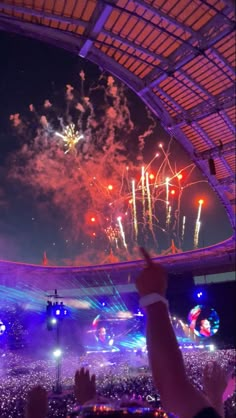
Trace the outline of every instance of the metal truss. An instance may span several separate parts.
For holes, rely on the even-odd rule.
[[[193,122],[191,125],[196,131],[204,140],[207,144],[207,145],[212,147],[214,145],[212,141],[203,128],[200,127],[197,122]],[[214,150],[213,152],[211,148],[210,151],[211,151],[210,154],[207,154],[207,156],[203,155],[205,153],[202,153],[201,158],[203,159],[207,159],[211,157],[216,156],[216,154],[214,154],[214,151],[216,152],[218,151],[219,153],[219,148],[221,148],[221,144],[220,147],[216,147],[212,149]],[[228,164],[223,157],[223,151],[222,149],[222,154],[220,154],[221,160],[225,168],[230,174],[231,175],[233,175],[233,172],[231,168]],[[207,149],[206,153],[208,153],[208,151]]]
[[[142,0],[133,0],[134,3],[142,7],[147,11],[150,11],[154,16],[158,16],[160,18],[165,22],[172,24],[178,28],[182,29],[184,32],[188,33],[194,38],[197,40],[201,40],[202,38],[201,34],[200,33],[195,31],[190,27],[182,23],[168,15],[161,10]]]
[[[204,101],[198,105],[194,107],[189,110],[185,111],[181,114],[178,114],[173,120],[173,126],[179,127],[191,122],[200,120],[209,115],[215,113],[219,112],[230,107],[234,107],[235,101],[235,90],[233,85],[231,87],[224,91],[213,97],[212,96],[206,101]]]
[[[162,72],[159,71],[159,69],[154,70],[147,76],[145,80],[146,84],[150,86],[150,88],[154,87],[170,75],[172,73],[173,75],[175,71],[181,69],[185,65],[189,63],[193,58],[198,56],[205,55],[205,51],[209,49],[228,34],[229,34],[235,30],[235,22],[231,21],[227,22],[225,26],[219,21],[219,17],[217,14],[200,32],[202,36],[201,41],[201,45],[198,47],[190,47],[184,43],[170,55],[169,59],[172,63],[168,70],[165,77],[164,77]],[[218,57],[222,62],[225,61],[220,55],[221,54],[217,53]],[[229,63],[226,64],[230,69]],[[192,40],[195,41],[194,37]]]
[[[85,58],[87,55],[94,41],[100,32],[103,28],[104,24],[109,16],[112,9],[113,8],[109,5],[100,5],[96,10],[93,16],[92,21],[87,27],[86,30],[85,34],[88,38],[84,43],[80,50],[79,54],[80,56]]]
[[[229,186],[235,183],[236,181],[236,175],[231,175],[233,176],[229,176],[224,178],[219,179],[219,184],[225,186]]]
[[[236,131],[236,127],[235,126],[232,122],[230,118],[229,118],[224,110],[220,110],[219,113],[221,117],[224,121],[228,127],[232,132],[235,136]]]
[[[236,141],[234,140],[225,144],[223,143],[218,146],[214,147],[202,152],[203,153],[198,153],[196,154],[199,159],[207,159],[217,157],[223,157],[227,155],[234,155],[236,150]],[[196,125],[196,123],[192,125]],[[199,133],[199,128],[198,131]]]
[[[68,17],[62,16],[47,12],[34,9],[27,7],[19,6],[2,2],[0,2],[0,9],[23,14],[29,15],[39,19],[44,19],[42,18],[48,19],[54,22],[61,23],[71,24],[77,26],[81,26],[86,27],[87,23],[80,19],[75,19]],[[0,13],[0,17],[8,17],[7,15],[1,12]],[[10,18],[14,20],[14,17]],[[40,21],[37,23],[40,24]]]
[[[104,25],[112,9],[115,8],[125,12],[133,16],[134,14],[125,9],[119,7],[113,2],[101,1],[102,6],[96,10],[93,18],[93,22],[89,24],[80,19],[75,19],[67,17],[54,15],[56,14],[35,10],[28,7],[17,6],[0,2],[0,7],[9,11],[30,15],[40,19],[46,18],[52,21],[70,24],[77,26],[81,26],[85,28],[85,41],[80,51],[79,55],[85,58],[93,42],[97,41],[96,38],[101,31],[106,35],[121,42],[133,48],[139,52],[142,52],[160,61],[159,68],[162,75],[161,80],[159,76],[154,83],[156,84],[167,77],[169,73],[173,71],[173,61],[175,61],[174,54],[178,54],[179,58],[184,57],[190,49],[195,56],[199,55],[200,49],[178,37],[169,31],[167,31],[168,35],[173,36],[181,42],[182,46],[174,53],[169,60],[160,55],[152,52],[139,46],[135,43],[110,32],[103,30]],[[167,15],[153,7],[140,0],[135,3],[137,3],[164,19],[167,19]],[[186,25],[178,24],[173,18],[169,18],[170,22],[187,31],[188,27]],[[190,30],[193,38],[203,41],[203,37],[195,34],[197,33]],[[185,62],[181,61],[181,67],[178,63],[174,70],[181,68]],[[136,16],[147,22],[147,24],[152,25],[150,21],[144,19],[138,15]],[[220,60],[223,62],[223,58],[219,56],[218,52],[215,52]],[[164,27],[159,29],[165,31]],[[153,23],[153,27],[156,28],[156,27]],[[187,58],[192,59],[192,56]],[[153,83],[149,86],[152,87]]]

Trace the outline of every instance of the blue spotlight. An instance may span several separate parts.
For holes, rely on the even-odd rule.
[[[144,315],[140,310],[139,308],[137,311],[137,313],[134,313],[133,316],[138,317],[144,317]]]
[[[206,298],[206,293],[202,288],[198,288],[198,287],[195,289],[194,296],[196,300],[201,300],[201,301]]]
[[[60,316],[61,312],[60,309],[56,309],[55,311],[55,315],[58,316]]]

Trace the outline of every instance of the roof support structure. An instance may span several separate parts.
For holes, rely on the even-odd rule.
[[[105,70],[110,72],[119,79],[125,84],[129,86],[132,90],[136,92],[141,89],[142,81],[128,70],[108,56],[104,54],[101,50],[99,50],[93,45],[90,49],[88,53],[87,58],[99,66],[101,70]]]
[[[203,153],[197,153],[197,156],[201,159],[207,159],[217,157],[222,157],[226,155],[227,155],[227,153],[231,154],[235,152],[236,148],[236,141],[234,140],[224,144],[223,143],[218,146],[214,147],[202,152]],[[195,122],[193,125],[197,125]],[[203,131],[202,128],[201,131]]]
[[[145,10],[149,11],[154,14],[154,15],[159,17],[165,22],[172,24],[177,27],[188,33],[194,38],[197,40],[201,40],[201,35],[190,27],[178,21],[165,13],[161,10],[142,0],[133,0],[135,4],[139,5],[145,9]]]
[[[208,146],[212,146],[214,145],[212,141],[204,130],[205,129],[201,128],[197,122],[193,122],[191,125],[197,132],[205,141],[208,145]],[[233,172],[231,168],[225,160],[221,154],[221,160],[226,169],[229,173],[231,175],[233,175]],[[213,156],[211,153],[208,158],[213,157]]]
[[[179,127],[184,125],[187,123],[200,120],[209,115],[214,113],[219,112],[224,109],[234,106],[235,100],[235,93],[234,86],[232,86],[214,97],[210,97],[209,100],[205,101],[194,107],[189,110],[185,111],[181,114],[177,115],[173,120],[173,126]]]
[[[236,127],[235,126],[224,110],[220,110],[219,113],[222,118],[226,124],[235,136],[236,131]]]
[[[182,43],[183,43],[190,49],[195,49],[195,48],[190,42],[189,44],[189,40],[190,39],[186,40],[173,32],[172,31],[167,29],[162,26],[156,25],[149,20],[140,15],[134,11],[132,11],[132,12],[127,9],[124,8],[111,1],[107,0],[106,0],[106,4],[107,3],[113,7],[113,8],[129,15],[133,17],[134,16],[143,21],[149,25],[150,25],[155,29],[159,29],[168,35]]]
[[[3,9],[7,11],[25,14],[28,15],[41,19],[45,18],[58,23],[62,23],[71,24],[77,26],[81,26],[86,27],[87,23],[84,21],[80,19],[75,19],[68,17],[62,16],[47,12],[33,9],[34,8],[25,7],[14,5],[7,3],[5,3],[1,1],[0,4],[0,9]],[[0,11],[0,17],[2,16],[6,18],[7,17],[4,13],[4,16]],[[11,18],[14,19],[14,17]]]
[[[213,47],[211,49],[212,54],[216,57],[216,59],[220,61],[223,66],[222,68],[225,67],[232,73],[232,78],[234,79],[235,74],[235,70],[223,56]]]
[[[165,64],[166,68],[168,67],[169,63],[169,61],[158,54],[148,50],[137,44],[131,41],[126,38],[122,37],[121,36],[105,30],[102,30],[102,32],[105,36],[109,37],[113,40],[115,40],[132,48],[136,51],[142,53],[151,57],[156,60],[160,61],[160,66],[162,66],[162,64]],[[163,70],[164,72],[164,67]]]
[[[219,179],[219,181],[220,185],[224,185],[228,186],[229,184],[229,186],[235,183],[236,179],[234,174],[233,176],[229,176],[224,178]]]
[[[209,49],[215,45],[219,41],[234,30],[235,26],[234,22],[228,21],[226,26],[223,30],[217,15],[199,32],[201,32],[203,39],[201,46],[202,47],[189,49],[189,45],[183,44],[170,55],[169,59],[173,64],[164,77],[162,73],[158,68],[152,71],[145,79],[146,85],[149,85],[150,88],[154,87],[162,81],[169,76],[170,72],[174,73],[177,70],[181,69],[185,65],[189,63],[194,57],[201,55],[205,55],[205,51]]]
[[[91,39],[87,39],[82,46],[80,50],[79,55],[84,58],[86,57],[93,43],[92,37],[94,40],[103,28],[105,22],[110,14],[111,10],[112,9],[110,5],[106,5],[101,7],[98,7],[95,11],[93,17],[92,25],[89,25],[86,30],[86,35]]]
[[[229,13],[229,9],[227,5],[222,11],[224,13],[225,17],[225,18],[222,17],[222,13],[220,16],[218,12],[218,10],[214,17],[202,28],[200,30],[201,35],[204,37],[204,43],[202,46],[205,50],[211,47],[216,43],[222,39],[222,38],[231,33],[235,30],[235,22],[231,20],[227,17],[227,13]],[[224,19],[224,21],[223,23],[221,19]],[[209,8],[211,7],[209,4]]]

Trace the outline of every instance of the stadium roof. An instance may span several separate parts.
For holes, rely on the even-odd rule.
[[[114,291],[114,284],[119,293],[131,293],[135,291],[135,280],[138,274],[144,266],[144,260],[96,266],[80,267],[68,267],[44,266],[34,265],[4,261],[0,261],[0,288],[3,295],[7,293],[9,297],[13,291],[14,297],[19,297],[17,291],[30,293],[33,289],[38,291],[43,290],[53,294],[55,288],[61,292],[63,289],[63,296],[73,293],[74,296],[110,294]],[[207,248],[163,256],[156,257],[155,261],[161,263],[172,277],[180,278],[181,284],[181,276],[190,277],[217,273],[224,272],[232,272],[235,268],[235,257],[234,244],[233,240],[228,240],[219,244]]]
[[[75,0],[68,1],[51,0],[0,0],[0,29],[38,39],[73,52],[88,59],[117,77],[133,89],[161,121],[164,128],[179,141],[202,172],[218,195],[225,208],[231,223],[235,228],[235,109],[234,68],[235,60],[234,37],[235,26],[233,1],[229,0]]]

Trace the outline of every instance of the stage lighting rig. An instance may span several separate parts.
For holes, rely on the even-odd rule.
[[[47,302],[46,310],[47,322],[47,329],[50,331],[56,330],[56,335],[55,348],[53,354],[56,361],[56,380],[55,385],[53,389],[55,393],[59,394],[62,392],[61,381],[61,363],[62,359],[61,338],[61,325],[62,321],[68,314],[68,310],[61,299],[64,297],[59,296],[56,289],[55,290],[54,294],[46,296],[50,299]]]

